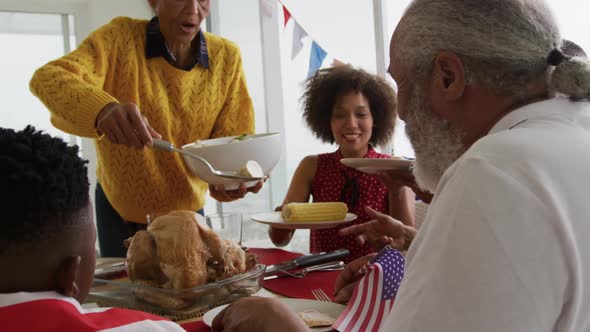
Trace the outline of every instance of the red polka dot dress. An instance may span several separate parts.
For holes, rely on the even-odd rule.
[[[345,225],[334,228],[314,230],[310,230],[310,252],[330,251],[345,248],[350,250],[351,255],[344,259],[347,262],[376,251],[367,245],[360,246],[355,243],[354,236],[343,237],[337,234],[339,229],[371,220],[363,208],[367,206],[384,213],[388,213],[389,209],[388,191],[378,178],[361,172],[340,163],[342,156],[339,150],[335,152],[318,155],[317,170],[313,181],[311,193],[313,197],[313,202],[334,202],[338,201],[346,203],[350,212],[356,214],[359,218]],[[390,158],[390,156],[377,152],[370,146],[368,151],[364,158]]]

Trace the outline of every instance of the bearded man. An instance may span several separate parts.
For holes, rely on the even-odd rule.
[[[566,56],[562,50],[562,39],[553,15],[544,0],[414,0],[401,19],[391,39],[389,72],[398,84],[398,107],[416,155],[414,174],[418,186],[435,194],[420,232],[379,213],[371,212],[376,220],[362,228],[355,226],[341,232],[358,233],[360,241],[395,244],[401,249],[408,247],[405,278],[396,297],[394,308],[380,329],[390,331],[590,331],[590,242],[584,238],[590,233],[590,207],[585,196],[589,187],[590,141],[590,64],[586,58]],[[216,322],[220,326],[239,327],[257,314],[247,315],[245,306],[260,301],[261,308],[271,308],[274,300],[248,299],[230,306]],[[358,271],[366,261],[359,260],[350,264],[339,278],[336,288],[342,292],[358,277]],[[285,325],[282,331],[297,331],[297,326]],[[275,321],[265,314],[266,327]],[[292,316],[280,311],[279,319]]]

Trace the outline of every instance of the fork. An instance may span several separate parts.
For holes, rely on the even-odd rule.
[[[314,289],[313,288],[312,293],[317,300],[319,301],[328,302],[332,302],[332,301],[328,295],[320,288],[321,289]]]
[[[264,276],[264,280],[270,280],[283,277],[293,277],[301,279],[309,273],[316,271],[334,271],[343,270],[344,266],[345,265],[343,261],[335,261],[309,267],[303,269],[297,272],[290,272],[285,270],[279,269],[279,274],[270,275],[265,277]]]
[[[330,262],[322,264],[309,267],[303,269],[298,272],[280,271],[290,276],[298,278],[302,278],[311,272],[316,271],[333,271],[342,270],[344,267],[344,263],[341,261],[334,262]]]

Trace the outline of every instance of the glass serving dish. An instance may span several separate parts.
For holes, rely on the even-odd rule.
[[[184,289],[167,289],[149,286],[131,282],[126,276],[125,270],[115,267],[110,271],[105,268],[99,278],[95,276],[93,286],[86,302],[95,302],[102,306],[120,307],[145,311],[160,315],[179,317],[185,315],[197,316],[214,307],[231,302],[236,299],[254,294],[260,290],[266,267],[264,264],[257,264],[247,272],[230,278],[196,287]]]

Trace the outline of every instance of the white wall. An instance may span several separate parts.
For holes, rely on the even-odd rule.
[[[221,1],[217,0],[219,13],[218,17],[220,21],[215,23],[219,30],[213,32],[238,44],[242,54],[243,65],[250,94],[253,101],[254,107],[256,114],[256,132],[266,132],[266,120],[264,102],[264,93],[262,89],[264,85],[263,77],[261,41],[260,36],[259,11],[258,0],[225,0]]]
[[[590,23],[588,20],[588,15],[590,12],[590,1],[570,0],[548,0],[549,5],[554,12],[557,21],[561,29],[562,37],[573,41],[581,46],[590,55],[590,36],[588,32],[590,29]]]
[[[138,18],[148,19],[153,16],[147,0],[87,0],[88,5],[89,17],[87,24],[90,30],[91,31],[110,21],[115,17],[120,16],[128,16]]]
[[[283,131],[272,124],[273,115],[268,112],[282,112],[282,106],[274,110],[267,110],[267,105],[269,91],[265,91],[265,77],[261,33],[261,22],[259,0],[226,0],[213,2],[211,10],[211,32],[235,42],[240,48],[248,89],[253,102],[255,117],[256,133]],[[284,192],[277,193],[276,187],[285,188],[287,184],[287,179],[284,172],[280,172],[282,160],[273,172],[271,178],[257,195],[249,194],[243,199],[230,203],[222,203],[223,212],[241,212],[245,216],[243,229],[244,241],[249,242],[256,240],[267,239],[266,227],[249,221],[248,215],[252,213],[269,211],[281,202]],[[209,199],[205,208],[206,213],[212,213],[214,201]]]
[[[372,73],[376,73],[376,51],[373,18],[373,1],[337,0],[283,0],[284,5],[288,8],[294,20],[306,31],[309,36],[303,39],[303,48],[293,60],[292,57],[292,37],[294,24],[293,19],[280,31],[285,102],[285,109],[284,113],[286,124],[285,135],[287,142],[287,174],[290,179],[299,163],[306,155],[331,152],[336,150],[337,146],[320,142],[311,132],[303,120],[302,116],[300,98],[303,91],[303,84],[306,79],[312,38],[328,53],[322,67],[329,67],[334,58],[366,70]]]
[[[372,72],[376,71],[375,57],[370,55],[375,53],[375,35],[374,31],[372,1],[336,0],[284,0],[282,1],[289,10],[292,16],[317,42],[328,54],[336,57],[343,61],[365,69]]]

